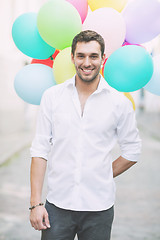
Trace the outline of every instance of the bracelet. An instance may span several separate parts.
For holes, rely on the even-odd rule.
[[[43,203],[39,203],[39,204],[33,206],[28,209],[31,210],[37,207],[38,206],[43,206],[44,204]]]

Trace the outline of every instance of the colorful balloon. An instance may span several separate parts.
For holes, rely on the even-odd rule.
[[[143,47],[145,47],[139,44],[132,44],[126,41],[122,44],[122,46],[135,45]]]
[[[56,84],[53,74],[52,69],[49,67],[42,64],[29,64],[31,65],[27,65],[20,70],[17,74],[15,78],[14,85],[15,90],[17,94],[21,99],[30,104],[37,105],[41,104],[40,103],[43,92],[48,88]]]
[[[123,93],[131,102],[134,110],[135,112],[135,104],[134,100],[132,96],[129,92],[125,92],[127,93]]]
[[[52,69],[53,67],[53,59],[51,59],[51,56],[50,58],[43,60],[36,59],[32,59],[31,64],[38,64],[36,63],[41,64],[51,67]]]
[[[148,83],[144,86],[144,89],[152,93],[153,94],[160,96],[160,55],[156,56],[153,57],[154,71],[152,77]]]
[[[13,40],[18,49],[26,55],[32,58],[41,59],[46,59],[50,57],[55,51],[55,49],[46,43],[41,37],[38,31],[37,26],[37,13],[33,13],[29,12],[31,13],[26,13],[19,16],[14,22],[12,28],[12,34]]]
[[[43,64],[52,68],[53,68],[54,59],[55,59],[59,52],[59,50],[56,50],[52,56],[47,59],[42,60],[40,59],[32,59],[31,64],[37,64],[35,63],[42,64]]]
[[[71,60],[71,47],[70,47],[61,51],[56,58],[54,62],[53,72],[57,84],[62,83],[66,80],[73,77],[76,72],[74,65]]]
[[[80,15],[82,22],[83,23],[86,18],[88,11],[88,4],[87,0],[66,0],[69,2],[76,8]]]
[[[117,49],[123,44],[125,38],[126,28],[124,20],[121,14],[114,9],[110,8],[100,8],[89,14],[86,19],[83,25],[83,30],[93,30],[100,34],[104,38],[105,44],[105,49],[106,57],[108,57]]]
[[[102,75],[104,78],[104,69],[106,62],[108,58],[106,58],[104,62],[101,70],[102,70]]]
[[[43,5],[40,9],[38,13],[37,22],[38,29],[41,36],[47,43],[57,49],[61,50],[63,49],[71,46],[73,38],[77,34],[81,31],[82,24],[80,16],[78,12],[73,5],[66,1],[55,0],[53,1],[49,1]]]
[[[151,55],[143,48],[139,46],[131,45],[129,46],[125,46],[118,49],[109,57],[105,65],[104,72],[104,77],[108,84],[119,91],[124,92],[130,92],[135,91],[143,87],[148,83],[152,76],[153,72],[153,63]]]
[[[109,7],[114,9],[118,11],[119,12],[121,12],[125,6],[127,4],[128,0],[88,0],[88,3],[91,10],[93,11],[99,8]]]
[[[51,57],[53,58],[54,61],[57,55],[58,55],[60,51],[56,49],[54,53]]]
[[[160,32],[160,1],[156,0],[134,0],[130,2],[129,2],[125,9],[124,8],[123,14],[126,24],[126,40],[130,43],[135,43],[139,44],[147,42],[151,40],[157,36]]]

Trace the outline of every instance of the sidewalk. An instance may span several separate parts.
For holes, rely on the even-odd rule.
[[[13,119],[12,118],[12,123],[14,124],[14,131],[10,131],[11,128],[9,118],[7,118],[8,120],[3,119],[3,123],[1,117],[0,140],[0,165],[4,164],[7,160],[9,160],[12,156],[20,151],[24,148],[28,146],[29,147],[33,138],[33,133],[34,131],[30,129],[25,129],[22,125],[23,122],[21,118],[17,118],[14,123]],[[160,140],[160,113],[154,113],[138,112],[136,115],[137,122],[139,130],[143,132],[148,135],[152,136],[158,140]],[[5,126],[2,125],[6,125],[2,132],[1,128]],[[16,120],[19,119],[18,121]]]
[[[13,155],[17,153],[26,147],[30,145],[32,139],[32,135],[31,132],[27,131],[20,131],[22,132],[17,132],[10,134],[6,134],[8,135],[0,137],[0,166],[10,159]]]
[[[137,123],[139,130],[144,132],[146,134],[160,141],[160,112],[138,112],[136,115]]]
[[[28,146],[29,147],[31,142],[33,138],[33,132],[34,134],[33,127],[30,126],[33,125],[33,121],[29,122],[27,118],[26,120],[22,112],[0,112],[0,166],[8,161],[12,156]]]

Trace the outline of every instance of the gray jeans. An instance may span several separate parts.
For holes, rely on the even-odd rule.
[[[77,235],[79,240],[110,240],[111,229],[114,215],[114,207],[111,207],[110,209],[102,211],[77,211],[67,210],[59,208],[52,204],[47,201],[45,206],[49,215],[49,219],[51,227],[51,228],[42,231],[42,236],[41,240],[74,240],[76,233]]]

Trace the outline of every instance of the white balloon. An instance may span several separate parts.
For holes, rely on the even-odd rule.
[[[105,43],[105,49],[106,57],[108,57],[117,49],[122,45],[125,39],[126,30],[126,26],[125,22],[121,13],[112,8],[100,8],[87,15],[86,19],[83,24],[82,29],[85,30],[91,30],[95,31],[101,35],[104,39]]]
[[[145,85],[144,89],[145,89],[153,94],[160,96],[160,55],[156,56],[153,57],[154,71],[152,77],[149,82]]]

